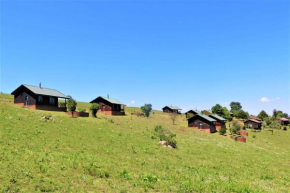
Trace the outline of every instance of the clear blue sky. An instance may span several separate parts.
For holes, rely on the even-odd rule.
[[[175,105],[185,109],[208,109],[218,103],[227,107],[230,101],[240,101],[244,109],[253,115],[264,109],[269,113],[275,108],[289,113],[289,1],[283,1],[129,1],[15,1],[1,0],[1,92],[10,93],[21,84],[37,85],[42,82],[43,87],[54,88],[81,101],[90,101],[98,96],[110,96],[133,106],[140,106],[146,103],[151,103],[154,109],[160,109],[166,105]]]

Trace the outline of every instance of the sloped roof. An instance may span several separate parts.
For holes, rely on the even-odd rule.
[[[225,121],[227,120],[222,117],[214,114],[210,115],[209,116],[217,120],[224,121]]]
[[[167,107],[173,110],[183,110],[179,108],[180,107],[174,106],[166,106],[163,108]]]
[[[290,121],[290,119],[285,118],[281,118],[278,120],[285,121]]]
[[[35,94],[40,95],[51,96],[61,98],[69,99],[69,97],[58,91],[58,90],[40,87],[28,85],[22,84],[24,85],[21,85],[10,94],[12,94],[16,91],[21,87],[22,87],[22,86],[26,88]]]
[[[262,123],[262,121],[259,121],[255,119],[249,119],[243,122],[251,121],[257,123]]]
[[[203,118],[211,122],[215,122],[217,121],[212,118],[206,115],[202,114],[197,114],[189,118],[188,119],[188,120],[194,117],[198,116]]]
[[[90,103],[94,103],[92,102],[99,98],[101,98],[111,103],[111,104],[115,104],[124,105],[123,103],[113,98],[111,98],[99,96],[100,97],[98,97],[90,102]]]
[[[191,111],[197,114],[200,114],[201,112],[197,110],[190,110],[185,113],[187,113],[191,112]]]

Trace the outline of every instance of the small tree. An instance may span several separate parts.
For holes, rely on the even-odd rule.
[[[178,114],[176,113],[169,113],[169,116],[173,123],[174,125],[177,118],[178,118]]]
[[[238,120],[239,119],[233,118],[232,122],[232,126],[237,130],[235,131],[239,131],[243,129],[244,125],[244,123],[243,122]]]
[[[234,110],[238,111],[242,109],[242,107],[240,103],[241,102],[231,102],[230,104],[231,110]]]
[[[263,120],[264,120],[269,117],[268,116],[268,115],[263,109],[258,115],[257,117]]]
[[[73,115],[76,110],[77,103],[76,100],[75,100],[71,97],[70,97],[67,102],[68,106],[68,109],[71,113],[73,118]]]
[[[99,109],[100,108],[98,103],[92,103],[91,108],[90,106],[90,110],[92,111],[93,118],[94,116],[96,119],[97,115],[97,112]]]
[[[141,106],[141,109],[145,116],[148,117],[150,116],[150,113],[152,109],[152,105],[150,104],[146,104],[143,106]]]
[[[217,104],[211,108],[211,111],[216,114],[223,117],[224,115],[223,107],[221,105]]]

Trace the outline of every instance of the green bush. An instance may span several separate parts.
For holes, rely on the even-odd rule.
[[[97,112],[99,109],[100,108],[98,103],[92,103],[91,108],[90,106],[90,110],[92,111],[93,118],[94,116],[96,119],[97,115]]]
[[[80,113],[86,112],[86,109],[81,107],[79,109],[78,107],[78,112],[82,112]]]
[[[222,128],[219,130],[219,134],[222,135],[226,134],[226,128]]]
[[[166,142],[165,145],[169,145],[174,148],[178,147],[177,146],[177,142],[175,138],[176,138],[176,134],[172,133],[170,130],[166,129],[165,129],[160,125],[156,126],[155,126],[154,130],[159,138],[161,140],[159,141],[164,141]]]

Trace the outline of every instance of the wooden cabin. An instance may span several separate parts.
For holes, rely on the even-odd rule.
[[[202,113],[203,114],[208,116],[209,115],[213,114],[211,110],[203,110]]]
[[[103,113],[109,115],[125,115],[125,113],[124,109],[125,105],[119,101],[115,99],[107,97],[102,97],[100,96],[90,102],[91,103],[98,103],[100,107],[100,108],[97,113]]]
[[[246,127],[246,128],[261,129],[262,123],[263,122],[255,119],[249,119],[245,121],[244,122],[244,123]]]
[[[197,114],[202,113],[197,110],[190,110],[186,112],[185,114],[187,119],[188,118],[189,118]]]
[[[188,119],[188,127],[201,130],[207,133],[212,133],[216,132],[216,129],[215,124],[216,120],[206,115],[202,114],[197,114],[189,118]]]
[[[166,107],[162,108],[163,112],[168,113],[174,113],[181,114],[180,110],[181,112],[181,110],[179,107],[175,106],[164,106]]]
[[[215,127],[218,131],[219,130],[222,128],[226,128],[226,119],[223,118],[223,117],[213,114],[212,114],[208,116],[212,118],[217,121],[215,123]]]
[[[41,83],[37,88],[37,86],[25,85],[23,84],[13,91],[11,94],[14,95],[14,104],[40,110],[57,111],[67,111],[66,105],[66,99],[70,99],[67,96],[57,90],[53,89],[45,88],[41,87]],[[59,103],[58,98],[64,99],[65,103]]]
[[[280,118],[279,121],[281,125],[288,125],[290,123],[290,119],[282,118]]]

